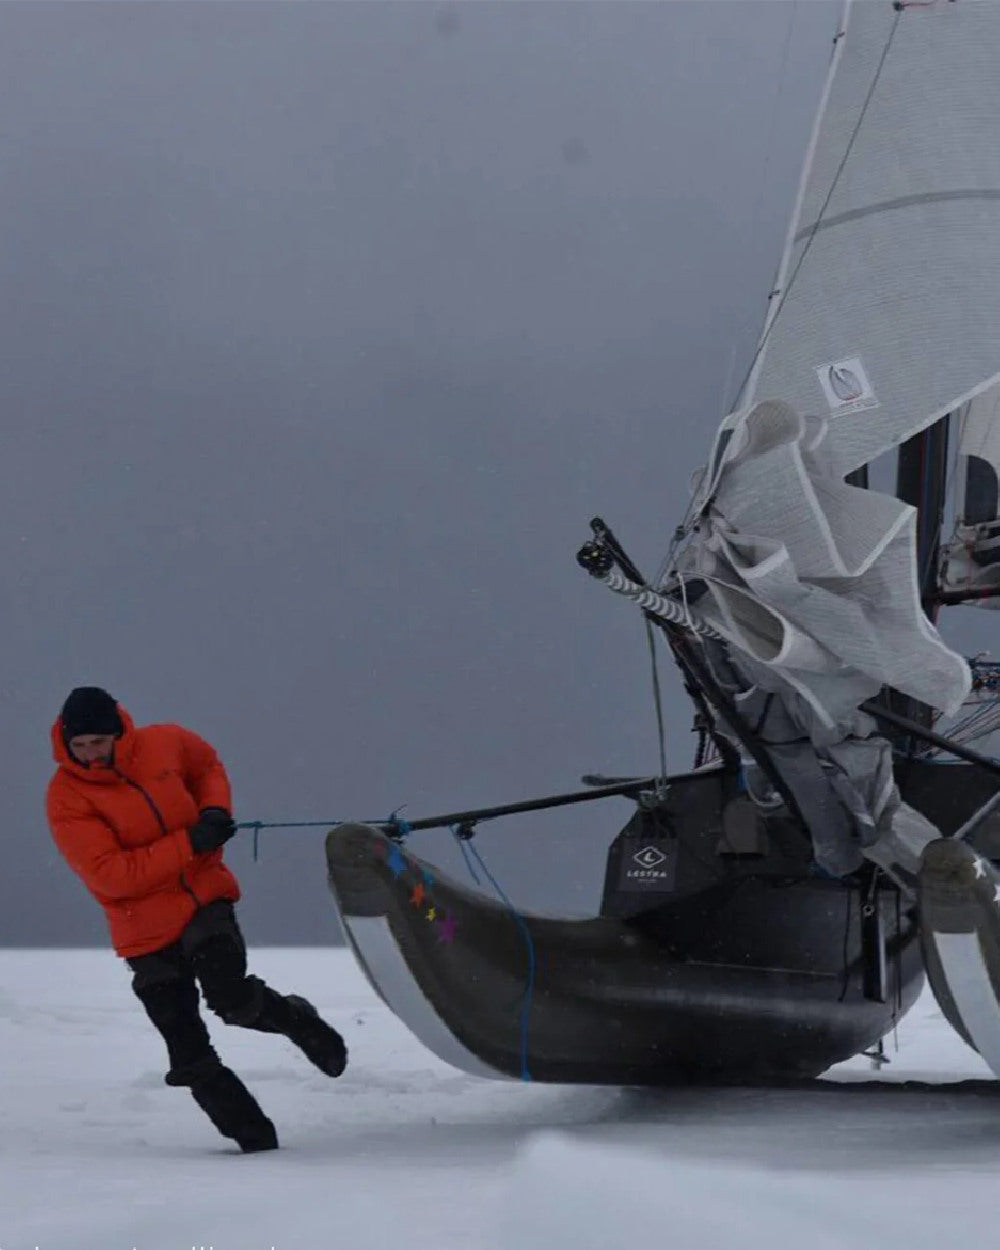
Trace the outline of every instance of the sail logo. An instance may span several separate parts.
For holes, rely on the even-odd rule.
[[[868,378],[860,357],[850,357],[816,367],[816,374],[825,397],[831,414],[837,415],[850,412],[855,412],[877,407],[879,402]]]

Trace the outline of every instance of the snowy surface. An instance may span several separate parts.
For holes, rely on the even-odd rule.
[[[900,1025],[890,1064],[877,1073],[863,1057],[830,1072],[831,1080],[793,1089],[643,1091],[480,1080],[452,1070],[423,1049],[377,999],[344,949],[253,951],[252,968],[282,990],[306,993],[347,1036],[353,1061],[344,1077],[332,1082],[311,1068],[287,1040],[209,1024],[222,1055],[247,1081],[279,1128],[281,1151],[246,1157],[217,1134],[185,1091],[164,1087],[162,1045],[129,989],[127,969],[109,952],[0,950],[0,1250],[305,1250],[404,1247],[408,1250],[610,1250],[639,1240],[683,1248],[830,1247],[942,1247],[973,1239],[993,1245],[1000,1197],[1000,1085],[943,1020],[928,992]]]

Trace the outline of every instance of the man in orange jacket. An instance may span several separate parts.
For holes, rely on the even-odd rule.
[[[235,833],[228,776],[212,745],[190,731],[172,724],[136,728],[125,709],[100,687],[80,687],[71,691],[51,732],[57,768],[47,790],[47,816],[58,849],[106,912],[113,947],[132,967],[132,988],[166,1043],[170,1066],[165,1083],[187,1088],[221,1133],[247,1152],[277,1148],[275,1128],[239,1077],[220,1062],[199,1011],[198,985],[209,1008],[228,1024],[285,1035],[324,1073],[334,1078],[344,1072],[347,1056],[344,1040],[303,997],[280,994],[247,971],[247,951],[233,908],[241,893],[236,879],[224,862],[222,847]]]

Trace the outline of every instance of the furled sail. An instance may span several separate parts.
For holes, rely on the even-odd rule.
[[[675,569],[682,582],[697,584],[696,615],[737,649],[740,666],[758,683],[799,703],[816,746],[838,741],[854,722],[857,706],[887,684],[944,711],[955,711],[969,690],[969,673],[964,660],[945,645],[922,609],[915,574],[915,510],[891,497],[851,486],[829,464],[829,422],[803,416],[779,401],[762,401],[737,419],[714,473],[702,484],[699,530]]]

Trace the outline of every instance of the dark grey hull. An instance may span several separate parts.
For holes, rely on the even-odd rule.
[[[699,821],[704,837],[688,841],[666,900],[654,899],[630,917],[571,920],[520,914],[449,879],[370,826],[346,824],[328,834],[326,846],[330,884],[349,943],[376,991],[424,1044],[456,1067],[488,1076],[555,1082],[636,1085],[810,1077],[876,1043],[913,1004],[924,982],[916,920],[889,891],[876,896],[884,961],[881,1002],[872,995],[870,958],[863,949],[860,892],[842,883],[818,879],[779,850],[711,864],[706,852],[719,842],[719,822]],[[693,808],[699,794],[718,806],[718,784],[707,779],[687,795]],[[643,829],[627,835],[640,847],[646,839]]]

